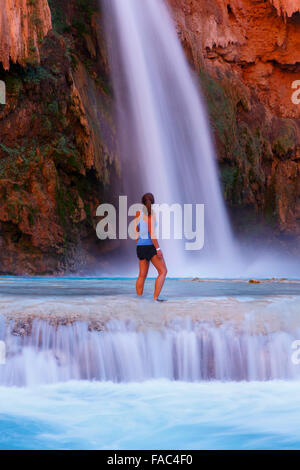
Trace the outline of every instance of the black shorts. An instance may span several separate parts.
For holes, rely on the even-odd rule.
[[[140,260],[144,260],[145,259],[148,261],[150,261],[157,253],[156,249],[153,244],[151,245],[138,245],[137,248],[137,256]]]

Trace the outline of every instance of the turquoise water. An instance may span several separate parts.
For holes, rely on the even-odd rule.
[[[79,381],[36,388],[16,389],[0,388],[0,449],[300,449],[300,425],[299,414],[300,406],[299,383],[292,382],[210,383],[192,383],[161,381],[121,384],[86,382]]]
[[[53,296],[57,297],[62,296],[103,296],[114,295],[119,296],[130,295],[135,298],[135,278],[112,278],[90,277],[7,277],[0,277],[0,296],[6,294],[14,296]],[[162,296],[167,299],[219,296],[252,296],[257,297],[273,295],[300,295],[300,280],[292,279],[288,281],[268,282],[264,281],[259,284],[250,284],[247,279],[220,280],[193,281],[182,279],[167,279],[163,289]],[[144,297],[148,298],[152,298],[155,278],[148,278],[145,285]]]
[[[106,345],[116,348],[107,353],[106,367],[122,367],[124,382],[75,380],[59,382],[61,364],[68,368],[67,347],[55,365],[52,383],[45,382],[47,364],[52,367],[57,357],[45,348],[42,358],[36,358],[34,348],[22,355],[19,350],[21,343],[16,343],[6,366],[14,373],[26,369],[27,387],[0,386],[0,449],[300,449],[300,407],[299,380],[226,381],[210,380],[199,382],[184,382],[145,376],[138,371],[139,382],[132,381],[131,364],[148,364],[147,351],[157,353],[152,359],[160,371],[156,356],[165,364],[167,372],[172,366],[172,357],[167,362],[159,350],[164,351],[164,336],[157,333],[147,335],[143,331],[165,327],[162,320],[189,314],[192,310],[198,328],[212,318],[209,332],[216,333],[213,344],[219,367],[235,371],[230,345],[236,341],[236,332],[243,331],[245,360],[255,368],[256,361],[264,363],[264,335],[271,335],[273,343],[267,354],[274,353],[273,370],[280,362],[283,354],[287,355],[277,371],[284,377],[286,364],[298,371],[288,377],[298,376],[299,366],[290,366],[290,339],[296,339],[299,331],[300,283],[295,280],[290,282],[268,282],[252,285],[243,280],[194,282],[179,280],[167,280],[163,294],[167,301],[159,305],[151,301],[154,280],[147,280],[144,302],[134,298],[134,279],[68,278],[25,278],[1,277],[0,282],[0,313],[24,320],[22,315],[43,314],[44,320],[82,314],[84,318],[116,318],[126,322],[133,317],[139,325],[139,334],[133,334],[133,324],[126,329],[106,332],[105,339],[111,335],[113,342]],[[178,359],[193,360],[198,368],[197,347],[188,350],[190,338],[195,338],[188,329],[186,336],[177,335],[185,323],[175,323]],[[80,362],[80,343],[90,344],[86,357],[93,362],[93,347],[100,343],[91,341],[84,331],[76,340],[78,344],[75,360]],[[229,325],[232,329],[229,336],[219,333]],[[3,320],[0,324],[0,335],[6,334]],[[73,343],[73,332],[68,329],[68,341]],[[122,353],[116,364],[116,352],[119,347]],[[139,363],[140,350],[145,355]],[[81,330],[77,329],[74,334],[80,335]],[[60,341],[66,342],[60,332]],[[207,355],[211,346],[207,343]],[[189,363],[182,363],[188,369]]]

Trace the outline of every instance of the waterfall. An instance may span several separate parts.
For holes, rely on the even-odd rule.
[[[165,327],[158,330],[148,329],[139,331],[134,323],[114,320],[108,321],[101,331],[93,330],[89,327],[88,322],[80,321],[67,325],[54,325],[46,321],[34,320],[30,331],[25,332],[9,324],[2,335],[7,347],[6,365],[0,365],[0,385],[28,386],[72,380],[89,380],[123,382],[132,382],[163,378],[184,381],[206,381],[214,379],[226,381],[286,379],[300,378],[300,369],[291,362],[292,343],[297,336],[287,331],[274,331],[267,334],[254,334],[224,325],[217,327],[186,318],[175,320]]]
[[[217,172],[216,159],[208,122],[209,122],[197,83],[190,70],[166,5],[162,0],[102,0],[105,15],[106,31],[116,102],[118,121],[119,151],[123,178],[123,192],[127,194],[131,203],[140,202],[141,194],[149,191],[154,194],[157,203],[191,203],[205,204],[205,247],[203,255],[210,263],[217,260],[218,264],[228,269],[232,264],[235,251],[231,232],[225,209]],[[188,263],[195,262],[195,252],[184,252],[182,244],[169,241],[163,246],[169,265],[174,257],[171,253],[176,243],[176,268],[181,267],[181,275]],[[215,271],[221,275],[220,269]]]

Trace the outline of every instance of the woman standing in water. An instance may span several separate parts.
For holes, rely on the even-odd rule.
[[[163,286],[167,274],[167,270],[163,255],[155,234],[155,228],[157,224],[154,214],[151,207],[154,202],[154,196],[150,193],[146,193],[142,198],[142,203],[145,207],[143,213],[137,211],[135,222],[137,237],[137,254],[139,261],[139,275],[136,284],[136,291],[138,296],[143,295],[144,284],[148,273],[150,260],[159,273],[155,283],[154,300],[159,300],[158,298]]]

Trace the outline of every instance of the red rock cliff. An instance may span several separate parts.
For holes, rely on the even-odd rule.
[[[115,154],[115,139],[112,115],[113,102],[97,0],[1,0],[0,23],[0,64],[0,78],[7,84],[7,104],[0,109],[0,273],[20,274],[29,273],[42,274],[82,269],[95,261],[98,267],[104,247],[95,238],[95,209],[105,196],[106,202],[108,188],[118,184],[118,166]],[[300,17],[298,0],[169,0],[179,34],[190,62],[199,76],[206,97],[217,146],[222,180],[225,197],[237,218],[236,231],[244,222],[247,232],[256,227],[259,219],[271,226],[273,233],[294,237],[300,234],[300,106],[292,102],[292,83],[300,79]],[[48,1],[51,8],[54,31],[50,31],[51,21]],[[248,218],[254,212],[258,219]]]
[[[10,60],[14,63],[18,63],[24,65],[28,59],[32,56],[39,60],[39,50],[41,42],[51,28],[51,16],[49,6],[47,0],[1,0],[0,21],[0,60],[7,71]]]
[[[300,108],[294,105],[291,100],[292,90],[292,82],[299,78],[300,56],[300,14],[300,2],[296,0],[213,0],[169,0],[173,8],[180,36],[196,67],[201,57],[205,59],[208,67],[212,68],[221,67],[225,69],[230,67],[244,82],[255,87],[261,100],[275,112],[285,116],[300,118]]]
[[[95,262],[99,266],[105,245],[96,238],[96,207],[101,203],[103,195],[111,181],[111,177],[117,173],[114,146],[114,133],[112,119],[112,95],[106,66],[102,32],[100,26],[97,0],[48,0],[51,8],[53,31],[48,3],[44,0],[1,0],[5,4],[0,13],[0,60],[5,68],[0,66],[0,79],[6,83],[6,105],[0,105],[0,274],[41,274],[80,270]]]
[[[285,15],[289,17],[290,17],[295,13],[300,11],[300,5],[298,0],[270,0],[277,10],[279,14]]]
[[[191,64],[201,76],[204,92],[207,97],[219,152],[221,165],[225,171],[224,175],[225,196],[232,205],[238,207],[253,207],[257,213],[264,214],[265,221],[269,217],[286,233],[300,233],[300,105],[291,96],[297,92],[295,82],[300,79],[300,0],[168,0],[177,26],[178,33]]]

